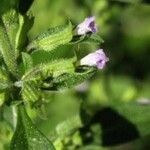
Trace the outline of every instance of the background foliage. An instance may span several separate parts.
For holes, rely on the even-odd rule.
[[[150,30],[149,26],[150,22],[149,16],[150,12],[150,6],[146,1],[138,0],[67,0],[35,0],[32,5],[31,9],[35,18],[35,22],[29,33],[29,38],[33,39],[40,33],[51,27],[64,23],[68,17],[74,25],[78,24],[86,17],[92,15],[96,15],[96,21],[99,28],[99,33],[105,41],[100,47],[104,49],[109,56],[110,60],[105,70],[99,72],[90,80],[84,83],[82,86],[59,92],[45,93],[46,101],[32,109],[28,107],[28,113],[37,127],[46,137],[52,141],[58,150],[64,149],[67,150],[119,150],[127,149],[132,150],[146,150],[150,149],[149,140],[150,142],[150,88],[150,58],[149,60],[150,52]],[[5,109],[4,116],[0,115],[0,149],[8,150],[13,131],[12,110],[6,106],[0,107],[0,111]],[[95,44],[87,44],[78,44],[78,48],[71,45],[67,47],[63,46],[58,48],[60,57],[70,57],[72,48],[78,50],[78,58],[81,58],[93,50],[99,47]],[[37,55],[41,55],[36,52],[33,56],[34,63],[38,65]],[[2,92],[0,103],[2,103],[4,94]],[[14,1],[10,1],[10,5],[15,5]],[[147,104],[143,104],[145,99],[147,100]],[[0,2],[2,8],[4,1]],[[9,5],[7,5],[6,9],[9,9]],[[1,9],[2,14],[5,9]]]

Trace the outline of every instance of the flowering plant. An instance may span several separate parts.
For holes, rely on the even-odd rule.
[[[17,123],[15,119],[13,124],[15,132],[12,139],[10,148],[13,150],[27,149],[54,150],[55,148],[52,143],[40,132],[32,122],[28,115],[26,111],[26,106],[35,107],[40,107],[41,103],[47,100],[45,93],[48,91],[58,91],[65,88],[70,88],[74,86],[83,82],[93,76],[98,69],[103,69],[108,59],[105,54],[103,50],[100,49],[93,53],[89,54],[80,60],[74,55],[70,58],[59,57],[59,53],[58,48],[65,45],[66,46],[70,44],[75,45],[82,42],[94,42],[100,44],[102,40],[98,35],[94,35],[97,31],[97,27],[95,23],[95,17],[86,18],[84,22],[83,22],[77,26],[77,32],[73,35],[73,27],[71,22],[68,20],[66,24],[49,29],[43,33],[39,34],[35,39],[29,40],[27,33],[33,25],[34,21],[34,17],[29,13],[28,8],[26,10],[16,7],[17,8],[12,8],[7,11],[3,13],[0,19],[0,55],[1,59],[0,66],[0,90],[3,95],[3,99],[1,101],[1,106],[5,105],[12,106],[15,114],[16,114],[15,110],[17,109]]]

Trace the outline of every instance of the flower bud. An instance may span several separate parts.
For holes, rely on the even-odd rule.
[[[85,20],[77,26],[77,31],[78,35],[83,35],[89,32],[95,33],[96,31],[97,33],[97,28],[95,22],[95,17],[94,16],[92,17],[85,18]]]
[[[105,54],[103,50],[104,49],[100,49],[94,52],[89,54],[80,60],[80,64],[82,65],[93,66],[97,67],[99,69],[103,69],[105,66],[107,61],[108,63],[109,59]]]

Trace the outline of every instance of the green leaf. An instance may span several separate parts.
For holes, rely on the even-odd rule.
[[[82,68],[80,68],[80,73],[79,71],[77,72],[69,73],[65,73],[59,76],[53,80],[53,86],[57,89],[70,88],[76,85],[81,83],[90,78],[95,74],[96,70],[95,68],[91,67],[85,67],[85,66]]]
[[[6,31],[6,33],[9,39],[10,44],[13,49],[15,48],[15,38],[18,30],[19,24],[19,18],[18,20],[19,15],[15,10],[11,9],[11,10],[7,12],[2,16],[2,20]]]
[[[1,67],[0,68],[0,84],[1,85],[4,83],[9,83],[9,80],[8,75],[5,69]],[[2,88],[0,85],[0,88],[1,89]]]
[[[132,3],[130,4],[134,3],[132,4],[136,3],[140,3],[142,1],[140,0],[113,0],[115,1],[125,3]]]
[[[0,67],[0,106],[3,104],[8,97],[9,93],[7,92],[9,92],[8,88],[11,86],[11,82],[9,81],[8,76],[6,70]]]
[[[22,94],[22,98],[26,103],[30,102],[32,104],[34,102],[38,101],[41,97],[41,92],[39,87],[38,86],[37,82],[33,80],[34,81],[29,81],[23,82],[23,85],[21,93]]]
[[[89,34],[81,36],[80,35],[74,36],[71,42],[69,43],[73,44],[80,43],[84,43],[91,44],[92,43],[100,45],[100,44],[104,42],[104,40],[97,34],[93,34],[89,33]]]
[[[149,126],[150,120],[150,107],[149,105],[145,106],[147,105],[141,105],[135,102],[131,102],[133,103],[126,103],[119,105],[117,104],[112,106],[120,113],[120,114],[124,116],[136,126],[141,136],[143,137],[150,134],[150,130]]]
[[[31,15],[23,15],[25,16],[19,15],[18,18],[18,22],[19,24],[18,29],[16,34],[15,43],[16,56],[20,55],[19,54],[19,51],[22,51],[25,47],[27,43],[28,37],[27,39],[27,34],[29,30],[30,30],[33,25],[34,21],[34,17]]]
[[[45,64],[41,64],[36,66],[23,75],[22,79],[23,81],[36,80],[43,80],[49,77],[55,78],[56,77],[64,73],[71,72],[75,71],[74,70],[74,66],[73,64],[75,60],[73,59],[59,59],[61,60],[56,60],[50,63]]]
[[[0,16],[7,11],[8,11],[12,8],[17,9],[18,5],[18,0],[1,0],[0,3]]]
[[[14,74],[16,74],[17,64],[16,65],[15,51],[14,47],[15,43],[15,39],[14,41],[16,35],[15,34],[17,31],[17,19],[16,21],[17,16],[16,12],[12,10],[8,12],[1,17],[3,18],[0,18],[0,50],[4,60],[9,70]]]
[[[33,62],[32,58],[28,53],[22,52],[23,66],[23,68],[25,71],[26,72],[32,68],[33,66]]]
[[[22,78],[22,92],[21,90],[23,100],[26,102],[30,102],[32,103],[37,101],[41,99],[42,98],[41,89],[43,86],[47,86],[49,87],[53,86],[51,83],[46,83],[47,79],[50,82],[51,82],[53,78],[55,78],[64,73],[69,72],[73,72],[74,70],[74,64],[73,66],[74,59],[70,59],[62,60],[63,59],[55,61],[54,61],[50,63],[46,64],[41,64],[32,68],[28,71],[26,72]]]
[[[36,65],[43,63],[50,63],[54,61],[54,60],[65,59],[74,58],[72,59],[76,60],[75,52],[72,49],[72,45],[63,45],[58,47],[53,51],[54,50],[50,51],[38,50],[33,52],[31,55],[31,56],[33,60],[33,64]]]
[[[13,150],[46,150],[55,150],[55,149],[51,142],[40,132],[32,122],[28,115],[27,114],[25,109],[24,106],[19,106],[18,109],[18,117],[16,130],[12,139],[10,149]]]
[[[19,51],[23,50],[27,41],[27,33],[33,24],[33,17],[29,17],[20,15],[19,13],[12,9],[10,9],[10,10],[3,14],[1,18],[0,19],[0,51],[6,64],[8,68],[12,73],[16,75],[17,73],[17,58],[19,55]]]
[[[58,124],[55,129],[51,134],[51,136],[54,142],[55,141],[59,139],[63,140],[63,139],[77,131],[77,130],[83,126],[82,120],[79,114],[77,114],[73,116],[68,119],[67,119],[64,121]]]
[[[48,51],[50,51],[61,45],[63,45],[69,42],[72,38],[72,27],[71,22],[68,22],[67,24],[48,29],[48,31],[45,31],[47,32],[41,34],[31,42],[28,46],[28,50],[35,49],[43,50]]]

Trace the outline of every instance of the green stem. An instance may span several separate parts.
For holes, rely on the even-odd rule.
[[[17,110],[16,106],[12,106],[12,110],[13,118],[13,125],[14,131],[16,129],[17,119]]]

